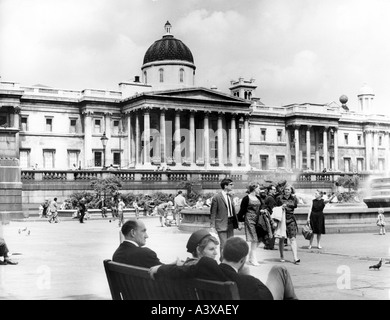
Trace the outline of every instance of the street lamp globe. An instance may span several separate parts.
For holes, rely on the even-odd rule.
[[[108,138],[107,139],[106,135],[104,131],[103,135],[100,140],[101,140],[103,147],[105,148],[107,144]]]

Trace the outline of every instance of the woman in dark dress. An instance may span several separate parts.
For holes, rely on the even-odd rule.
[[[333,194],[329,199],[323,199],[324,192],[317,190],[315,193],[315,198],[312,202],[307,221],[309,222],[311,227],[313,231],[313,235],[310,239],[310,243],[308,248],[311,249],[315,233],[317,236],[317,244],[318,250],[322,248],[320,243],[322,234],[325,234],[325,220],[323,211],[326,204],[332,200],[337,194]]]
[[[258,196],[260,188],[259,184],[251,184],[247,191],[248,195],[244,196],[241,202],[240,206],[240,210],[237,216],[240,222],[244,222],[245,228],[246,241],[250,243],[249,259],[248,263],[254,266],[258,266],[259,264],[256,257],[256,251],[259,244],[260,240],[257,233],[256,226],[259,219],[260,210],[261,202]]]
[[[297,247],[296,236],[298,232],[298,227],[294,213],[295,208],[297,208],[298,202],[297,198],[293,193],[293,189],[291,185],[286,185],[283,190],[282,194],[277,197],[276,202],[276,206],[282,206],[285,212],[286,229],[286,233],[287,237],[290,241],[295,264],[299,264],[300,260],[298,257]],[[284,262],[284,238],[279,239],[279,248],[281,261]]]

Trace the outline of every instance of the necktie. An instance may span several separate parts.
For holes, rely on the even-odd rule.
[[[232,217],[232,209],[229,195],[227,195],[228,209],[228,216],[231,217]]]

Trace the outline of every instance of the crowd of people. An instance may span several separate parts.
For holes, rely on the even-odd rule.
[[[144,246],[148,237],[146,226],[141,219],[126,221],[121,229],[124,239],[113,254],[112,261],[150,269],[150,275],[151,279],[169,278],[174,279],[197,278],[219,281],[233,281],[237,283],[240,298],[244,300],[297,300],[290,273],[284,266],[276,265],[271,268],[264,283],[252,275],[246,265],[249,247],[246,241],[242,238],[233,236],[227,239],[224,244],[220,264],[216,259],[219,240],[206,230],[199,230],[192,233],[188,240],[186,247],[191,256],[185,260],[179,259],[166,264],[161,261],[156,252]]]

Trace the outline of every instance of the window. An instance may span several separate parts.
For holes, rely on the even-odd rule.
[[[335,136],[333,130],[330,134],[330,145],[333,146],[334,146],[334,138]]]
[[[261,168],[259,169],[264,170],[268,170],[268,155],[260,155],[260,164]]]
[[[30,166],[30,154],[31,150],[29,149],[21,149],[20,152],[20,167],[23,168],[29,168]]]
[[[113,123],[113,133],[114,135],[118,135],[120,130],[119,131],[120,125],[120,121],[118,120],[114,120]]]
[[[381,158],[380,158],[378,160],[378,167],[379,171],[384,171],[385,165],[385,159]]]
[[[163,69],[159,69],[159,82],[162,83],[164,82],[164,70]]]
[[[28,117],[26,116],[22,116],[21,119],[21,130],[24,131],[28,131]]]
[[[348,138],[348,134],[344,134],[344,144],[347,145],[349,144]]]
[[[357,143],[360,147],[362,144],[362,135],[358,134],[357,137]]]
[[[0,111],[0,126],[10,126],[10,121],[9,114],[5,112]]]
[[[266,129],[261,129],[260,140],[261,141],[266,141]]]
[[[184,69],[180,69],[179,74],[179,82],[182,83],[184,82]]]
[[[68,150],[68,168],[74,168],[74,164],[77,168],[79,165],[79,155],[80,151],[78,150]]]
[[[119,152],[113,152],[113,165],[116,165],[120,167],[121,165],[121,153]]]
[[[351,170],[351,158],[344,158],[344,171],[346,172],[350,172]]]
[[[277,166],[278,168],[283,167],[285,167],[285,157],[283,156],[276,156]]]
[[[144,75],[144,83],[147,84],[148,82],[147,76],[147,72],[145,70]]]
[[[50,118],[46,118],[46,131],[48,132],[52,132],[52,120],[54,119]]]
[[[358,172],[362,172],[363,170],[363,159],[361,158],[357,158],[357,170]]]
[[[51,169],[55,168],[55,150],[50,150],[46,149],[48,150],[43,150],[43,165],[44,169]]]
[[[77,131],[77,119],[70,119],[70,133],[76,133]]]
[[[282,142],[282,130],[277,130],[277,142]]]
[[[102,152],[100,151],[95,151],[94,154],[94,163],[95,167],[102,167],[102,161],[103,157],[102,156]]]
[[[382,136],[381,134],[378,138],[378,146],[382,146],[383,138],[382,140]]]
[[[101,133],[101,119],[95,119],[94,122],[94,133]]]

